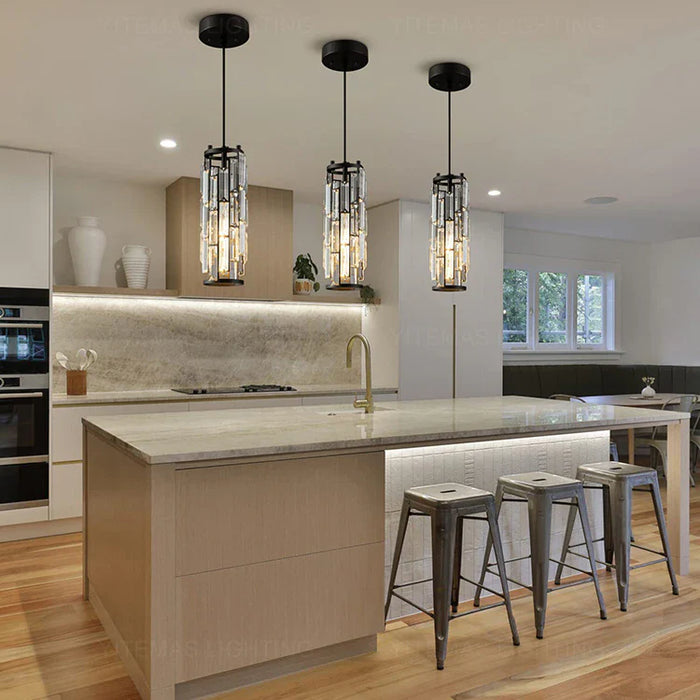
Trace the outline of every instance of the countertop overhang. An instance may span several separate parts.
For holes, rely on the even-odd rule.
[[[265,457],[314,452],[365,449],[369,451],[434,444],[613,429],[669,424],[690,417],[685,413],[510,396],[438,400],[402,401],[377,406],[374,414],[366,414],[346,403],[334,405],[214,410],[203,412],[124,415],[83,418],[84,427],[147,464],[177,464],[232,459]]]

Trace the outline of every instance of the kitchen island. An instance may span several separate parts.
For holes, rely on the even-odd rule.
[[[383,625],[385,539],[392,539],[385,501],[400,498],[400,489],[385,495],[385,483],[396,484],[396,471],[407,463],[415,478],[436,482],[448,479],[442,461],[454,455],[464,481],[492,488],[499,473],[549,469],[572,475],[579,463],[604,459],[610,430],[667,424],[669,439],[668,491],[669,537],[678,573],[688,570],[688,414],[512,397],[472,399],[396,402],[367,415],[346,405],[114,416],[84,419],[85,537],[85,591],[144,698],[192,698],[373,650]],[[461,457],[457,450],[476,446],[490,455],[486,461]],[[415,476],[417,463],[427,466]]]

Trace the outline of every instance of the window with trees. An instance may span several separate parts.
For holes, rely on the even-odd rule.
[[[549,351],[587,349],[614,350],[614,271],[598,264],[587,264],[580,261],[566,261],[526,256],[513,256],[506,263],[503,273],[503,343],[506,350],[520,349]]]

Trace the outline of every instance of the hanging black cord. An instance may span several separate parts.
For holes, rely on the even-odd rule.
[[[222,162],[225,162],[226,158],[226,154],[225,147],[226,149],[225,129],[226,107],[226,71],[225,52],[225,48],[222,48],[222,146],[224,150],[222,156]]]
[[[451,91],[448,91],[448,175],[451,175],[451,148],[452,144],[451,135]]]
[[[343,70],[343,163],[347,162],[347,72]]]

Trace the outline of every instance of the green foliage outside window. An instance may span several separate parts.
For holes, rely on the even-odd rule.
[[[576,340],[577,344],[601,344],[603,340],[603,279],[601,275],[594,275],[582,274],[577,277],[577,335]]]
[[[533,346],[533,339],[527,336],[531,326],[529,322],[530,307],[534,306],[538,310],[534,343],[572,346],[603,345],[605,341],[605,276],[601,274],[568,274],[564,272],[530,272],[526,270],[505,268],[503,272],[503,343]],[[568,316],[572,312],[576,313],[573,319],[574,338],[568,337],[571,329]],[[574,309],[569,309],[568,299],[573,297]],[[530,273],[535,277],[532,281],[534,289],[530,289]],[[536,299],[529,299],[529,292],[534,293]],[[569,280],[574,287],[569,290]]]
[[[538,279],[539,315],[538,324],[538,343],[548,343],[563,344],[567,343],[567,273],[539,272]]]
[[[505,269],[503,281],[503,343],[527,343],[528,291],[528,272],[524,270]]]

